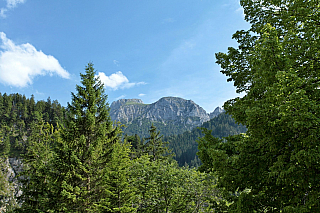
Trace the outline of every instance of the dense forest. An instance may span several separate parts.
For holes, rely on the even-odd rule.
[[[29,143],[28,139],[32,131],[35,124],[41,120],[46,123],[52,124],[54,128],[57,128],[57,125],[62,124],[62,121],[65,110],[57,100],[51,101],[50,97],[45,101],[35,101],[34,97],[26,98],[25,95],[17,94],[13,94],[7,95],[6,93],[2,94],[0,92],[0,131],[1,129],[3,143],[1,143],[1,153],[8,155],[12,157],[16,156],[17,157],[21,154],[26,152]]]
[[[191,131],[187,131],[182,134],[164,137],[164,141],[167,141],[172,149],[175,155],[175,158],[181,167],[187,164],[192,167],[198,167],[201,163],[196,153],[198,152],[198,144],[197,142],[198,138],[203,137],[202,129],[206,129],[210,130],[213,137],[221,138],[246,132],[246,128],[242,125],[236,124],[234,120],[230,115],[223,113],[207,122],[203,123],[202,127],[195,128]]]
[[[150,127],[152,124],[157,127],[157,128],[164,136],[175,135],[176,135],[189,129],[191,128],[188,126],[184,126],[178,125],[173,122],[167,121],[167,123],[165,124],[161,122],[151,122],[150,120],[146,119],[139,119],[141,120],[136,119],[131,123],[123,128],[124,133],[128,135],[134,135],[136,134],[140,136],[138,137],[144,138],[148,136],[148,131]]]
[[[252,26],[247,30],[239,30],[232,36],[239,44],[237,48],[229,47],[227,53],[216,53],[217,62],[222,68],[221,72],[227,76],[229,81],[233,81],[237,92],[244,95],[225,102],[224,107],[227,114],[223,114],[204,125],[202,129],[164,138],[156,127],[151,124],[148,136],[141,140],[138,135],[123,135],[121,125],[112,122],[109,113],[103,84],[95,75],[95,71],[91,62],[86,66],[85,73],[81,74],[81,85],[76,86],[76,93],[71,93],[72,99],[66,108],[62,108],[57,101],[42,101],[35,103],[34,98],[27,99],[21,95],[1,95],[1,126],[0,191],[1,211],[14,212],[188,212],[320,212],[320,150],[319,146],[320,132],[319,120],[320,108],[320,52],[319,1],[289,0],[263,0],[259,1],[241,0],[241,5],[244,9],[245,18]],[[23,157],[24,170],[18,179],[23,193],[14,198],[12,191],[16,185],[6,179],[6,158],[11,155]],[[197,154],[202,163],[198,168],[180,167],[174,158],[173,149],[177,159],[193,150],[194,141],[191,132],[199,133]],[[176,138],[184,143],[171,142]],[[243,125],[237,127],[234,121]],[[195,158],[192,164],[197,164]]]

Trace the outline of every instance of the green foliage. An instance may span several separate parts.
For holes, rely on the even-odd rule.
[[[143,151],[144,153],[149,155],[151,161],[161,160],[172,157],[172,150],[168,149],[168,142],[163,142],[162,139],[163,135],[160,136],[160,131],[157,131],[156,127],[152,124],[149,131],[150,136],[147,138],[145,138],[146,142],[143,147]]]
[[[168,149],[167,144],[162,142],[162,137],[153,125],[150,127],[150,136],[147,140],[147,143],[142,147],[144,154],[139,157],[134,158],[130,169],[131,173],[131,187],[135,189],[135,194],[133,202],[133,206],[136,208],[137,212],[211,212],[215,209],[224,209],[227,203],[220,198],[220,194],[215,187],[215,179],[210,175],[196,171],[195,169],[190,169],[186,167],[179,167],[176,161],[171,158]],[[129,136],[125,138],[138,139]]]
[[[41,101],[35,102],[33,95],[29,100],[24,95],[18,94],[12,94],[8,95],[4,92],[3,96],[0,92],[0,127],[4,133],[5,141],[2,145],[1,150],[6,152],[9,156],[13,157],[17,157],[26,152],[28,145],[26,138],[30,136],[32,128],[33,123],[37,123],[40,119],[51,124],[56,128],[58,124],[62,124],[64,109],[56,100],[52,102],[50,97],[45,101]]]
[[[136,189],[136,193],[133,204],[137,208],[137,212],[196,212],[214,212],[214,209],[223,209],[226,204],[220,197],[220,193],[215,189],[215,179],[210,175],[196,171],[196,170],[178,166],[176,162],[172,161],[150,161],[149,155],[144,155],[133,161],[132,168],[131,167],[133,181],[132,186]],[[218,203],[218,205],[213,205]]]
[[[210,212],[226,208],[226,201],[221,199],[221,193],[216,188],[216,179],[211,175],[199,172],[194,169],[182,168],[172,158],[167,142],[163,142],[163,137],[154,125],[148,126],[149,137],[141,140],[138,134],[131,136],[123,136],[125,141],[121,142],[121,126],[112,122],[109,115],[109,109],[101,82],[96,78],[92,64],[88,64],[85,74],[81,74],[82,86],[76,86],[77,94],[72,93],[72,102],[68,105],[67,109],[59,108],[56,102],[51,102],[50,98],[46,101],[35,102],[33,97],[22,102],[12,102],[11,96],[0,96],[0,107],[5,117],[1,125],[2,133],[0,143],[2,155],[23,154],[24,171],[19,175],[23,192],[19,199],[21,206],[17,207],[13,212]],[[16,206],[12,185],[5,177],[5,164],[0,161],[0,191],[3,204],[8,206],[7,210],[13,210]],[[11,111],[1,107],[1,104],[10,107]],[[58,125],[65,116],[64,126]],[[13,106],[16,106],[23,111],[16,111]],[[172,124],[171,128],[179,128]],[[21,97],[17,95],[12,97]]]
[[[130,144],[126,143],[118,143],[114,144],[113,150],[110,162],[102,169],[106,170],[103,180],[102,184],[106,186],[104,191],[102,191],[100,209],[103,213],[103,210],[109,212],[122,212],[120,213],[134,212],[135,209],[132,204],[134,197],[134,189],[131,185],[130,173],[131,163],[129,155],[130,151]]]
[[[143,154],[144,140],[141,140],[139,136],[137,134],[130,136],[126,135],[124,136],[124,140],[131,144],[131,159],[134,159],[139,157]]]
[[[104,93],[103,85],[99,79],[95,77],[93,66],[90,62],[86,68],[86,73],[81,75],[83,87],[77,86],[77,94],[72,94],[72,103],[68,104],[64,126],[57,132],[53,132],[54,126],[46,124],[38,117],[38,124],[34,123],[31,127],[31,134],[28,138],[28,144],[27,151],[24,157],[25,169],[22,175],[23,193],[20,199],[23,205],[15,212],[99,212],[103,211],[110,212],[132,212],[131,201],[132,194],[129,185],[127,172],[130,165],[129,148],[127,144],[120,144],[121,127],[112,123],[109,114],[109,108],[106,102],[107,97]]]
[[[23,155],[24,171],[19,174],[19,180],[22,185],[22,194],[19,198],[21,204],[23,205],[15,212],[52,212],[56,197],[59,196],[53,183],[55,174],[52,166],[54,155],[52,148],[53,145],[59,137],[59,132],[54,130],[53,126],[49,124],[45,124],[43,120],[40,120],[38,124],[33,123],[32,130],[33,128],[32,134],[28,137],[29,143],[26,154]]]
[[[236,121],[246,126],[248,130],[246,135],[231,137],[221,140],[212,138],[207,131],[204,138],[200,140],[199,147],[201,147],[199,154],[204,165],[201,169],[213,171],[218,175],[218,186],[224,190],[225,197],[234,203],[229,208],[229,212],[320,212],[319,198],[320,194],[319,175],[320,170],[319,161],[320,157],[319,142],[320,83],[319,78],[320,61],[319,40],[319,22],[320,18],[319,7],[319,1],[287,0],[270,0],[256,1],[242,0],[241,4],[244,8],[246,20],[252,24],[248,31],[238,31],[233,36],[239,43],[239,48],[228,48],[228,53],[216,53],[217,63],[221,65],[223,73],[229,77],[228,82],[233,80],[238,92],[245,92],[245,96],[227,101],[224,106],[226,112],[232,115]]]
[[[103,179],[106,175],[107,170],[104,168],[109,164],[112,159],[113,146],[121,140],[119,135],[121,131],[119,126],[114,126],[110,118],[108,104],[106,103],[107,97],[104,93],[103,85],[99,79],[95,77],[95,72],[92,64],[90,62],[85,70],[85,74],[81,74],[81,82],[83,86],[76,85],[77,94],[72,93],[72,102],[68,106],[66,112],[67,117],[65,123],[65,128],[62,129],[61,134],[62,138],[61,143],[57,143],[54,150],[57,156],[55,160],[54,165],[58,172],[55,181],[60,188],[60,197],[57,206],[60,211],[75,212],[95,212],[97,207],[101,207],[101,196],[106,189],[107,185],[106,181]]]

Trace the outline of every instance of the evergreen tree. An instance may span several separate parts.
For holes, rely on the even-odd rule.
[[[168,147],[168,142],[163,142],[162,139],[163,135],[160,136],[160,131],[157,131],[156,127],[152,124],[149,131],[150,137],[146,138],[145,137],[146,142],[144,146],[144,153],[149,154],[151,161],[154,161],[170,157],[173,157],[172,152]]]
[[[120,137],[120,127],[116,126],[114,127],[109,115],[109,108],[107,102],[107,97],[104,93],[103,84],[95,75],[93,64],[89,63],[86,67],[85,74],[81,74],[81,82],[83,86],[76,85],[77,94],[72,93],[72,102],[68,106],[66,112],[67,117],[65,123],[65,128],[61,130],[62,141],[55,146],[56,158],[54,163],[57,170],[57,176],[55,181],[60,188],[60,197],[57,203],[57,210],[68,212],[96,212],[95,208],[101,204],[102,196],[107,187],[105,179],[107,170],[104,168],[109,164],[112,159],[112,152],[114,144],[119,143]]]
[[[130,151],[130,144],[126,143],[118,143],[114,144],[111,160],[106,166],[105,170],[106,170],[104,178],[102,184],[106,186],[104,191],[102,192],[101,197],[102,197],[100,206],[102,212],[118,212],[122,213],[135,212],[135,209],[132,205],[133,200],[134,196],[134,188],[131,184],[130,172],[131,164],[129,155]]]
[[[184,166],[186,163],[192,167],[198,167],[201,163],[199,159],[196,154],[198,151],[198,146],[197,139],[203,136],[201,129],[204,128],[212,130],[211,134],[215,137],[221,138],[236,134],[245,133],[246,129],[243,125],[239,125],[235,123],[234,119],[230,115],[222,113],[216,117],[202,124],[201,127],[196,127],[191,131],[187,131],[182,134],[176,135],[172,135],[168,137],[164,137],[164,141],[169,141],[169,147],[172,148],[175,155],[175,160],[177,160],[180,166]]]
[[[22,190],[23,192],[19,199],[22,204],[20,208],[16,209],[16,212],[49,212],[53,210],[56,201],[56,197],[59,196],[55,190],[54,183],[54,179],[55,173],[53,173],[54,169],[52,165],[54,154],[52,150],[52,146],[59,138],[59,131],[54,131],[53,126],[47,123],[45,124],[43,120],[41,120],[37,123],[33,123],[31,127],[33,129],[32,134],[28,137],[29,143],[26,154],[23,155],[24,170],[20,175],[19,181],[22,183]]]
[[[137,158],[141,156],[143,152],[143,146],[144,146],[143,142],[137,134],[131,136],[125,135],[124,139],[129,143],[131,144],[131,159],[133,159]]]

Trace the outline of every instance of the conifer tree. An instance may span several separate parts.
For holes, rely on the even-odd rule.
[[[43,120],[41,120],[37,123],[33,123],[31,126],[32,132],[28,138],[29,144],[26,152],[23,156],[24,171],[19,174],[19,180],[22,184],[22,190],[23,192],[19,199],[22,204],[20,208],[16,209],[16,212],[47,212],[54,209],[56,199],[55,198],[59,196],[55,190],[54,183],[54,176],[56,175],[52,166],[52,162],[54,155],[52,150],[52,146],[55,140],[59,140],[59,132],[54,130],[53,126],[47,123],[45,124]]]
[[[129,143],[131,144],[131,159],[135,159],[136,158],[141,157],[141,156],[143,152],[143,146],[144,146],[143,142],[137,134],[130,136],[125,135],[125,140]]]
[[[134,188],[131,184],[132,181],[130,177],[130,173],[131,163],[129,155],[130,151],[130,145],[126,141],[123,143],[118,143],[114,144],[113,151],[111,155],[112,159],[111,160],[104,169],[106,170],[104,178],[102,184],[106,185],[105,189],[102,193],[102,198],[100,206],[107,212],[118,212],[122,213],[135,212],[136,209],[132,206],[134,195]]]
[[[152,161],[160,160],[165,158],[172,157],[172,150],[169,150],[167,144],[168,146],[168,142],[163,142],[162,139],[163,135],[160,136],[160,131],[157,131],[156,127],[152,124],[149,131],[150,137],[144,139],[148,140],[147,141],[144,146],[144,153],[149,154],[151,162]]]
[[[55,148],[56,155],[55,166],[58,172],[56,182],[60,187],[60,198],[57,205],[57,210],[68,212],[95,212],[95,208],[100,205],[102,192],[106,189],[106,182],[102,179],[105,177],[106,169],[102,169],[110,162],[113,144],[118,143],[120,139],[119,135],[121,131],[119,126],[114,127],[109,114],[109,107],[107,103],[107,97],[104,93],[103,85],[97,76],[95,78],[95,71],[91,62],[85,67],[85,74],[81,74],[81,82],[83,86],[76,85],[77,94],[72,93],[72,102],[67,104],[65,126],[61,133],[62,140]]]

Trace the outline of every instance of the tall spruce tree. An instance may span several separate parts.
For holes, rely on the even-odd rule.
[[[113,144],[118,143],[120,139],[119,135],[121,132],[120,127],[114,126],[109,115],[109,107],[107,101],[107,97],[104,93],[103,85],[97,76],[95,78],[95,71],[91,62],[85,67],[85,74],[81,74],[81,82],[83,86],[76,85],[77,94],[72,93],[72,102],[68,106],[66,112],[65,128],[61,132],[62,139],[55,148],[56,156],[55,165],[57,172],[56,182],[60,188],[59,190],[60,196],[57,202],[56,210],[66,212],[96,212],[95,208],[100,205],[102,192],[105,191],[107,182],[103,180],[107,171],[106,165],[110,162]]]

